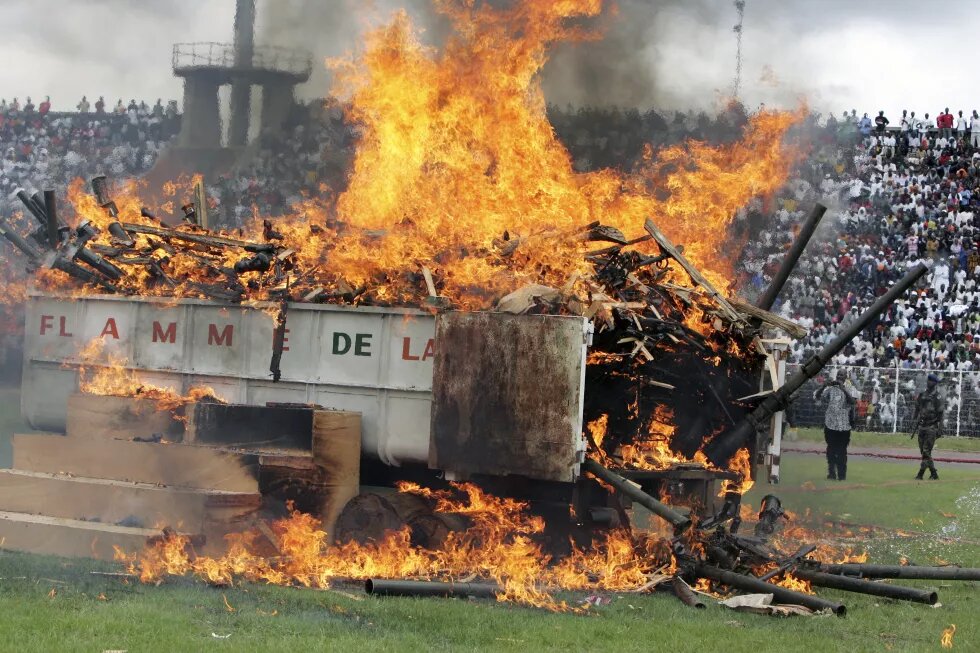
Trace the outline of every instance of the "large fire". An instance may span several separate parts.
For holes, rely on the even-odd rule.
[[[227,585],[236,579],[323,588],[335,579],[408,578],[460,580],[471,576],[495,580],[503,590],[498,599],[557,610],[570,609],[564,602],[554,599],[549,589],[579,589],[634,590],[647,584],[660,567],[670,564],[669,548],[656,538],[629,535],[623,531],[615,531],[588,550],[573,549],[572,554],[554,562],[541,545],[544,520],[529,514],[525,503],[488,495],[472,484],[456,484],[453,491],[434,491],[404,482],[399,490],[432,498],[437,512],[461,515],[472,525],[464,531],[451,532],[438,550],[413,546],[409,529],[389,533],[382,541],[362,545],[355,543],[332,545],[314,517],[297,512],[272,524],[280,555],[272,559],[252,553],[253,534],[231,536],[227,552],[219,558],[195,557],[188,538],[173,533],[137,555],[117,550],[117,558],[144,582],[154,582],[168,575],[194,575],[213,584]]]
[[[752,117],[740,141],[720,146],[691,142],[654,153],[651,147],[637,170],[578,173],[548,121],[538,75],[554,42],[589,36],[581,28],[569,26],[604,11],[601,0],[515,2],[510,9],[494,9],[488,5],[437,0],[437,7],[452,22],[454,33],[440,50],[424,45],[406,14],[400,12],[390,24],[368,34],[364,51],[355,61],[335,62],[338,94],[350,99],[349,117],[360,127],[360,137],[348,187],[333,206],[329,198],[311,198],[273,226],[277,243],[292,251],[288,264],[271,276],[249,271],[237,277],[249,299],[278,298],[284,288],[326,288],[339,301],[417,304],[427,295],[419,273],[422,266],[430,270],[439,293],[466,309],[489,308],[501,295],[531,282],[558,288],[589,273],[581,227],[598,221],[631,237],[642,235],[643,221],[652,217],[667,235],[686,246],[685,254],[721,289],[729,286],[732,258],[740,248],[728,237],[728,227],[739,209],[754,197],[768,195],[782,186],[799,153],[782,139],[802,113],[760,112]],[[246,253],[232,248],[221,252],[173,251],[157,236],[136,233],[134,254],[117,260],[128,273],[118,285],[121,292],[206,298],[199,285],[218,282]],[[93,244],[112,249],[107,212],[77,182],[69,191],[70,211],[62,211],[75,224],[87,219],[102,229]],[[156,223],[140,211],[146,204],[136,183],[115,192],[120,222],[153,227]],[[172,214],[194,179],[166,186],[162,200],[150,207],[164,217]],[[77,286],[61,271],[44,272],[42,287],[61,290]],[[243,233],[257,242],[271,236],[258,217]],[[588,289],[580,281],[571,288],[585,299]]]
[[[382,305],[420,305],[430,293],[424,269],[438,294],[462,309],[489,309],[503,296],[530,283],[560,289],[585,313],[599,299],[583,231],[594,222],[619,231],[630,241],[644,234],[644,221],[651,218],[717,288],[727,289],[738,248],[728,234],[736,212],[753,198],[770,195],[782,186],[799,154],[783,137],[803,113],[761,111],[751,117],[740,140],[719,146],[693,142],[655,152],[649,147],[637,169],[578,173],[548,121],[538,75],[554,43],[595,37],[580,26],[606,9],[603,0],[525,1],[500,10],[487,3],[433,0],[454,29],[442,48],[426,46],[405,12],[369,34],[358,58],[335,62],[336,94],[350,100],[349,116],[361,133],[347,189],[336,199],[310,198],[272,226],[257,218],[239,233],[206,233],[257,243],[274,242],[280,253],[265,271],[234,271],[249,254],[241,247],[176,247],[145,229],[131,231],[135,244],[121,248],[108,229],[114,219],[77,181],[69,190],[70,209],[62,212],[74,227],[87,220],[100,229],[90,244],[127,272],[116,284],[120,292],[144,295],[213,298],[214,287],[232,285],[245,301],[298,299],[319,288],[325,301]],[[252,535],[235,536],[221,558],[196,557],[187,539],[172,533],[140,554],[118,553],[145,582],[171,574],[193,574],[219,585],[245,579],[324,588],[333,578],[399,577],[453,579],[472,577],[493,579],[504,589],[499,598],[561,610],[569,607],[550,595],[549,588],[627,590],[643,587],[673,562],[666,539],[617,529],[591,547],[554,560],[541,543],[545,523],[519,502],[490,496],[466,483],[444,493],[405,484],[400,490],[432,498],[438,511],[463,515],[471,525],[432,550],[413,546],[406,530],[369,544],[332,544],[313,517],[295,512],[274,525],[279,553],[273,560],[255,553]],[[709,466],[697,447],[685,454],[672,445],[678,430],[670,410],[660,407],[630,443],[612,442],[617,466],[659,471],[684,462]],[[138,184],[126,184],[113,193],[120,222],[152,228],[161,226],[146,213],[171,214],[194,180],[168,186],[163,202],[146,211]],[[188,399],[143,383],[118,359],[105,371],[83,376],[82,390],[100,394],[138,394],[177,403]],[[719,330],[694,299],[672,308],[679,324],[707,339]],[[104,292],[100,286],[81,286],[62,271],[44,269],[37,276],[40,288],[53,291]],[[608,456],[610,418],[589,419],[597,456]],[[727,489],[744,493],[751,486],[750,453],[742,449],[732,463],[743,479]],[[719,353],[739,344],[717,340],[704,365],[720,368]],[[639,253],[659,254],[655,242],[636,243]],[[683,287],[689,279],[672,270],[669,278]],[[613,320],[602,306],[587,316]],[[199,227],[183,225],[181,234],[203,234]]]

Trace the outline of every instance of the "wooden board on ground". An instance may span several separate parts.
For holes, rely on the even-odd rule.
[[[160,535],[160,530],[126,527],[45,516],[6,512],[0,512],[0,549],[27,552],[35,554],[82,558],[93,558],[112,561],[115,545],[126,551],[136,552],[142,549],[147,538]]]
[[[93,440],[55,435],[13,435],[13,468],[25,471],[72,474],[80,476],[158,484],[179,488],[211,489],[251,493],[258,492],[259,457],[254,454],[224,451],[216,448],[183,444],[141,443],[124,440]]]
[[[264,447],[295,448],[308,451],[312,448],[313,408],[300,406],[257,406],[204,403],[187,406],[188,419],[183,442],[221,446]]]
[[[71,437],[89,439],[132,439],[136,437],[149,437],[157,433],[164,435],[170,440],[180,441],[184,428],[182,422],[169,410],[160,410],[157,402],[136,397],[125,397],[105,396],[77,393],[70,396],[68,401],[66,433]]]
[[[0,511],[33,514],[142,528],[160,528],[167,526],[201,532],[208,523],[226,524],[240,521],[261,508],[260,494],[196,489],[180,489],[151,484],[63,475],[11,469],[0,471]]]

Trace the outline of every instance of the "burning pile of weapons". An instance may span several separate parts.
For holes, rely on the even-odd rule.
[[[46,280],[48,287],[97,292],[201,297],[220,301],[239,302],[247,298],[249,289],[257,290],[259,286],[253,279],[247,288],[241,279],[248,272],[270,273],[279,282],[292,266],[291,256],[294,252],[276,244],[277,234],[266,221],[266,243],[256,243],[214,234],[200,224],[199,213],[202,209],[192,201],[182,205],[183,223],[180,227],[168,227],[147,208],[140,208],[141,223],[120,222],[120,211],[111,195],[107,178],[99,175],[91,180],[91,189],[104,214],[97,220],[85,218],[72,228],[60,219],[54,190],[29,195],[23,188],[16,195],[39,226],[26,238],[0,220],[0,233],[29,259],[29,269],[60,271],[68,276]]]

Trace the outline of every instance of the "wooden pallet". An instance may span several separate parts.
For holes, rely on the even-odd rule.
[[[157,529],[167,526],[196,533],[211,529],[212,524],[225,525],[239,522],[260,508],[261,496],[258,492],[250,493],[195,489],[184,489],[144,483],[63,475],[13,469],[0,471],[0,511],[31,514],[43,514],[53,517]]]
[[[61,473],[87,477],[158,484],[178,488],[192,488],[251,493],[258,492],[258,471],[259,459],[257,455],[183,444],[142,443],[125,440],[99,439],[88,440],[57,435],[28,435],[13,435],[13,467],[18,470],[57,474]]]
[[[40,515],[33,515],[11,512],[0,512],[0,549],[76,558],[93,558],[112,561],[115,545],[128,552],[135,552],[142,549],[147,538],[161,535],[159,530],[127,527]]]

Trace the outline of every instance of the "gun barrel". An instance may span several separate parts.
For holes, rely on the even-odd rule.
[[[115,281],[123,277],[124,271],[103,257],[90,250],[83,246],[78,246],[75,258],[107,277]]]
[[[822,564],[818,567],[819,571],[831,574],[840,574],[875,579],[949,580],[976,581],[980,580],[980,568],[964,568],[952,566],[936,567],[907,565],[886,565],[855,563],[843,564]]]
[[[789,251],[784,258],[782,264],[767,289],[757,303],[757,307],[764,310],[770,310],[805,250],[821,220],[827,211],[826,207],[818,203],[814,207],[801,228],[800,232]]]
[[[846,615],[846,607],[840,603],[826,600],[809,594],[805,594],[763,581],[757,578],[701,564],[697,564],[694,572],[698,577],[710,579],[740,590],[756,593],[772,594],[776,602],[803,606],[815,611],[829,610],[838,616],[842,617]]]
[[[854,577],[819,572],[803,569],[795,569],[792,573],[797,578],[808,581],[814,586],[830,588],[845,591],[933,605],[937,604],[938,598],[937,592],[921,589],[898,586],[875,582]]]
[[[42,208],[35,204],[34,200],[27,193],[24,189],[18,189],[15,194],[32,215],[39,223],[44,228],[47,224],[47,218]]]
[[[582,465],[582,469],[611,485],[618,491],[673,525],[678,532],[684,531],[691,526],[692,522],[690,518],[679,513],[635,486],[628,480],[606,468],[592,459],[587,459]]]
[[[757,427],[778,412],[786,408],[794,393],[821,370],[858,335],[885,311],[895,300],[911,288],[927,271],[926,265],[919,264],[909,272],[860,316],[855,322],[841,332],[823,349],[806,362],[798,373],[789,378],[783,386],[766,397],[758,407],[733,429],[716,437],[705,446],[704,453],[711,462],[721,467],[725,466],[734,454],[754,437]]]
[[[60,225],[57,214],[57,204],[54,190],[44,190],[44,203],[47,220],[46,219],[48,240],[49,246],[53,248],[58,246],[61,241],[59,231]]]
[[[11,229],[9,225],[4,220],[0,219],[0,234],[31,260],[36,260],[41,256],[30,243],[19,234]]]

